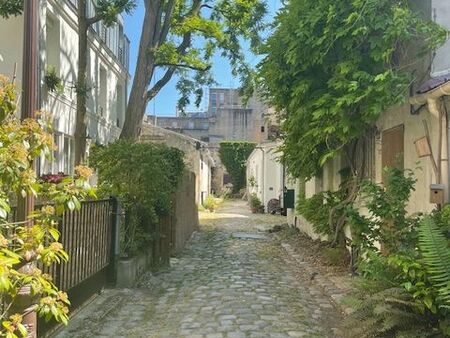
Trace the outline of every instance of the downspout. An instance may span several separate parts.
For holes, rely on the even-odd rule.
[[[410,98],[410,104],[415,105],[422,105],[426,104],[431,114],[437,117],[439,121],[439,139],[438,164],[438,171],[436,179],[437,183],[443,184],[445,187],[445,203],[448,203],[450,199],[449,192],[449,186],[450,178],[449,165],[450,151],[449,147],[450,141],[450,130],[448,121],[449,117],[445,109],[443,111],[439,108],[440,100],[445,107],[445,102],[443,98],[450,95],[450,82],[448,82],[429,92],[415,96]]]

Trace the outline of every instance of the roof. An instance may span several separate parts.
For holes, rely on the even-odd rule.
[[[417,91],[418,94],[423,94],[431,91],[449,82],[450,82],[450,73],[444,75],[432,78],[421,85],[419,89]]]

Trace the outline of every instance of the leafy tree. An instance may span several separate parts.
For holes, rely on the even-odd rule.
[[[0,246],[0,337],[28,337],[27,329],[22,323],[22,313],[25,309],[21,308],[17,301],[23,287],[29,286],[33,302],[31,309],[47,320],[53,318],[67,325],[69,301],[66,294],[57,288],[49,275],[43,273],[42,267],[67,261],[68,257],[59,240],[58,222],[65,211],[80,208],[80,199],[93,194],[93,190],[86,181],[92,172],[89,168],[77,166],[75,178],[61,176],[57,177],[37,178],[36,173],[33,169],[32,161],[43,153],[50,157],[53,146],[53,136],[47,132],[49,125],[44,117],[37,120],[29,119],[20,122],[16,116],[16,94],[13,86],[6,78],[0,77]],[[24,221],[16,221],[13,216],[11,196],[32,195],[45,203]]]
[[[17,16],[21,14],[22,14],[23,8],[23,4],[24,6],[23,0],[0,0],[0,16],[7,19],[8,18],[12,16]]]
[[[140,41],[140,48],[121,138],[134,139],[138,136],[147,105],[171,79],[175,74],[180,77],[177,87],[181,94],[179,105],[180,110],[189,102],[190,94],[196,94],[198,104],[202,96],[201,86],[212,84],[210,73],[211,61],[217,50],[229,59],[233,69],[233,75],[240,75],[247,78],[252,72],[249,66],[245,63],[241,45],[242,40],[249,40],[253,50],[258,46],[259,34],[263,28],[262,19],[266,11],[264,0],[165,0],[161,1],[145,0],[145,14]],[[158,67],[163,70],[164,74],[153,86],[149,87]]]
[[[78,31],[78,66],[76,88],[77,112],[76,118],[75,141],[75,164],[79,164],[84,162],[86,153],[86,138],[87,134],[86,115],[86,111],[87,97],[89,90],[87,79],[88,38],[88,31],[91,26],[98,22],[102,21],[107,26],[115,25],[118,15],[123,12],[131,13],[135,6],[135,0],[99,0],[93,5],[95,14],[91,17],[88,16],[88,2],[92,0],[77,0]]]
[[[284,142],[282,149],[285,163],[293,176],[308,178],[314,176],[327,160],[344,151],[348,151],[348,145],[361,137],[368,128],[374,124],[381,112],[405,99],[412,77],[413,70],[423,65],[423,56],[446,40],[446,31],[430,21],[421,18],[419,13],[410,8],[408,0],[292,0],[287,3],[275,21],[275,31],[263,48],[263,52],[267,54],[259,66],[260,84],[268,101],[280,111]],[[422,48],[411,46],[423,41]]]
[[[233,192],[236,193],[240,191],[240,189],[244,188],[246,183],[246,162],[251,153],[255,149],[256,143],[241,141],[225,141],[220,143],[220,147],[219,152],[220,158],[230,176],[233,187]]]

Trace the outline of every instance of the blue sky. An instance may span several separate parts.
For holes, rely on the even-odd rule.
[[[138,1],[138,6],[132,16],[125,16],[125,31],[131,42],[130,61],[130,72],[133,77],[135,68],[140,36],[144,14],[144,6],[142,1]],[[148,104],[147,113],[152,114],[156,111],[157,115],[162,116],[174,116],[176,113],[176,105],[178,98],[178,94],[175,87],[177,78],[173,78],[171,82],[164,87],[153,101]],[[214,60],[214,64],[212,70],[216,81],[220,87],[230,87],[235,88],[239,86],[239,80],[235,78],[231,75],[231,70],[227,60],[218,56]],[[266,19],[269,23],[278,9],[281,7],[281,0],[266,0],[269,9],[269,13]],[[247,58],[252,64],[256,64],[259,59],[248,51]],[[188,110],[198,110],[194,107],[189,107]],[[201,104],[200,110],[204,107],[204,103]],[[162,73],[162,69],[158,72]]]

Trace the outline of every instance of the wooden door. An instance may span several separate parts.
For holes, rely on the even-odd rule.
[[[382,132],[382,165],[383,169],[387,167],[397,168],[403,170],[404,168],[404,125],[400,125]]]

